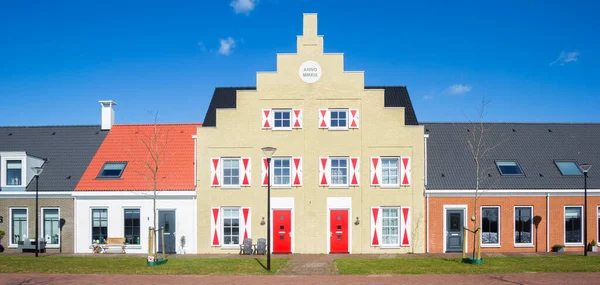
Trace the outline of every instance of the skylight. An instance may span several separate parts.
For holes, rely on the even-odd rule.
[[[496,161],[496,164],[499,170],[501,175],[523,175],[523,173],[520,167],[516,161]]]
[[[104,164],[104,165],[98,176],[98,178],[117,178],[121,177],[122,174],[126,165],[126,162],[108,162]]]
[[[575,161],[555,161],[556,166],[558,167],[562,175],[583,175],[578,163]]]

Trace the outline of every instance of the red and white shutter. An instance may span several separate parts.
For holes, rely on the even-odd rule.
[[[322,186],[328,186],[330,181],[330,168],[331,162],[329,158],[330,157],[320,157],[319,160],[319,185]]]
[[[216,207],[212,207],[214,208],[211,208],[211,235],[210,233],[211,246],[220,246],[220,237],[219,233],[220,227],[220,208]]]
[[[402,207],[401,210],[401,225],[400,229],[402,230],[401,241],[401,246],[410,246],[411,242],[411,218],[410,207]]]
[[[292,112],[292,119],[293,125],[292,123],[292,128],[302,128],[302,122],[303,116],[302,109],[293,109]]]
[[[251,158],[249,157],[242,157],[241,159],[240,172],[241,177],[242,175],[241,186],[250,186],[251,184]]]
[[[318,128],[327,128],[329,127],[330,115],[329,110],[327,109],[320,109],[318,110],[319,114]]]
[[[302,186],[302,158],[300,157],[292,157],[292,178],[293,176],[292,182],[292,186]]]
[[[210,162],[211,166],[211,186],[220,186],[221,184],[221,159],[218,157],[213,157]]]
[[[350,181],[349,185],[352,186],[356,186],[360,185],[360,161],[359,157],[350,157]]]
[[[349,125],[348,123],[349,128],[359,128],[359,110],[357,109],[349,109]]]
[[[267,158],[262,158],[261,169],[261,176],[262,186],[267,186],[268,184],[268,178],[267,174],[268,164]]]
[[[371,215],[370,213],[371,219],[371,246],[379,246],[381,237],[382,227],[381,208],[379,207],[371,207]]]
[[[379,157],[371,157],[370,160],[370,185],[375,186],[380,185],[381,183],[382,170],[381,169],[381,158]]]
[[[409,157],[401,157],[401,185],[411,185],[411,158]]]
[[[265,129],[271,129],[273,124],[273,120],[272,109],[263,109],[261,110],[262,118],[262,128]]]
[[[242,241],[247,238],[251,238],[251,212],[249,207],[242,207],[242,230],[239,232],[243,232],[243,237]]]

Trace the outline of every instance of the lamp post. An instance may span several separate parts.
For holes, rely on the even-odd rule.
[[[584,256],[587,256],[587,249],[588,251],[587,244],[587,180],[588,172],[592,165],[588,164],[582,164],[580,167],[584,175],[584,220],[583,218],[584,224]]]
[[[36,194],[35,199],[36,203],[35,218],[35,256],[38,257],[39,249],[39,208],[38,204],[39,198],[38,200],[39,184],[39,176],[42,172],[43,171],[42,167],[33,167],[31,168],[34,173],[36,180]]]
[[[270,184],[271,186],[270,177],[270,169],[271,159],[277,148],[271,147],[263,147],[262,150],[267,159],[267,179],[268,183],[267,198],[267,270],[270,271],[271,267],[271,260],[270,256],[271,252],[271,235],[270,202]]]

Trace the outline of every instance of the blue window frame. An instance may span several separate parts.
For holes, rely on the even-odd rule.
[[[334,110],[330,110],[330,128],[334,128],[345,129],[347,128],[348,110],[346,109],[332,109]]]
[[[291,128],[291,110],[274,110],[274,128],[276,129],[280,128],[281,129],[287,129]]]
[[[98,178],[120,178],[127,164],[126,162],[106,162],[103,167],[98,176]]]

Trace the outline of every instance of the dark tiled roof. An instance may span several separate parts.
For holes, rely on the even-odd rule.
[[[418,121],[411,102],[408,92],[405,86],[366,86],[365,89],[384,89],[384,101],[385,107],[405,107],[405,125],[418,125]],[[223,108],[236,108],[236,90],[256,90],[256,87],[217,87],[214,92],[203,123],[203,127],[216,127],[216,109]]]
[[[483,176],[481,189],[583,189],[584,180],[582,176],[563,176],[555,165],[554,160],[573,160],[594,165],[588,173],[588,188],[599,189],[600,185],[600,153],[600,124],[536,123],[484,123],[485,135],[485,148],[491,149],[481,161]],[[424,123],[425,131],[430,136],[427,142],[428,170],[428,189],[475,189],[475,163],[467,142],[468,137],[473,138],[474,125],[469,123]],[[495,160],[517,160],[525,176],[501,176],[495,164]]]
[[[98,126],[51,126],[29,127],[0,127],[0,151],[24,151],[29,155],[39,157],[47,160],[43,167],[43,171],[39,179],[39,191],[73,191],[80,179],[108,132],[103,130]],[[35,190],[35,184],[34,180],[27,186],[27,190]]]

